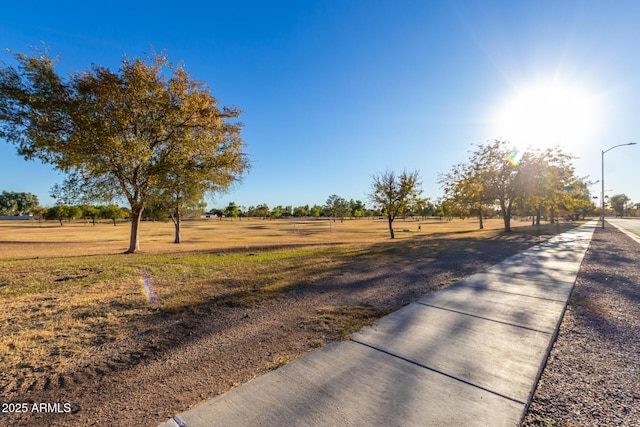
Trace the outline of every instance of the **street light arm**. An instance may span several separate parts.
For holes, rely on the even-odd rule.
[[[633,142],[629,143],[616,145],[604,151],[602,151],[602,154],[606,153],[611,150],[618,147],[623,146],[631,145],[635,145],[638,143]]]
[[[604,154],[609,151],[613,149],[621,146],[636,145],[636,143],[632,142],[631,143],[621,144],[611,147],[605,151],[602,151],[601,158],[602,176],[601,183],[602,187],[601,198],[601,211],[600,215],[602,224],[602,229],[606,228],[605,227],[605,200],[604,168]]]

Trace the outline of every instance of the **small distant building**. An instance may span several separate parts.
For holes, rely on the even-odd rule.
[[[12,216],[0,216],[0,220],[36,220],[40,219],[39,216],[27,215],[14,215]]]

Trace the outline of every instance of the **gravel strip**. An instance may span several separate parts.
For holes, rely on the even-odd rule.
[[[584,259],[557,338],[522,426],[640,426],[640,245],[611,226],[604,229],[597,228],[590,246]]]

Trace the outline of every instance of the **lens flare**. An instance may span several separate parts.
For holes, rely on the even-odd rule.
[[[147,300],[150,304],[155,305],[157,302],[157,295],[154,288],[151,278],[143,271],[141,271],[141,276],[140,280],[141,286],[141,290],[143,295]]]
[[[519,166],[520,163],[524,153],[518,150],[514,150],[511,154],[507,156],[506,161],[516,167]]]

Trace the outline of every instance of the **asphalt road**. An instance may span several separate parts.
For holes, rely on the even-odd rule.
[[[633,238],[636,242],[640,243],[640,219],[607,219],[605,223],[611,224],[615,226],[626,234]]]

